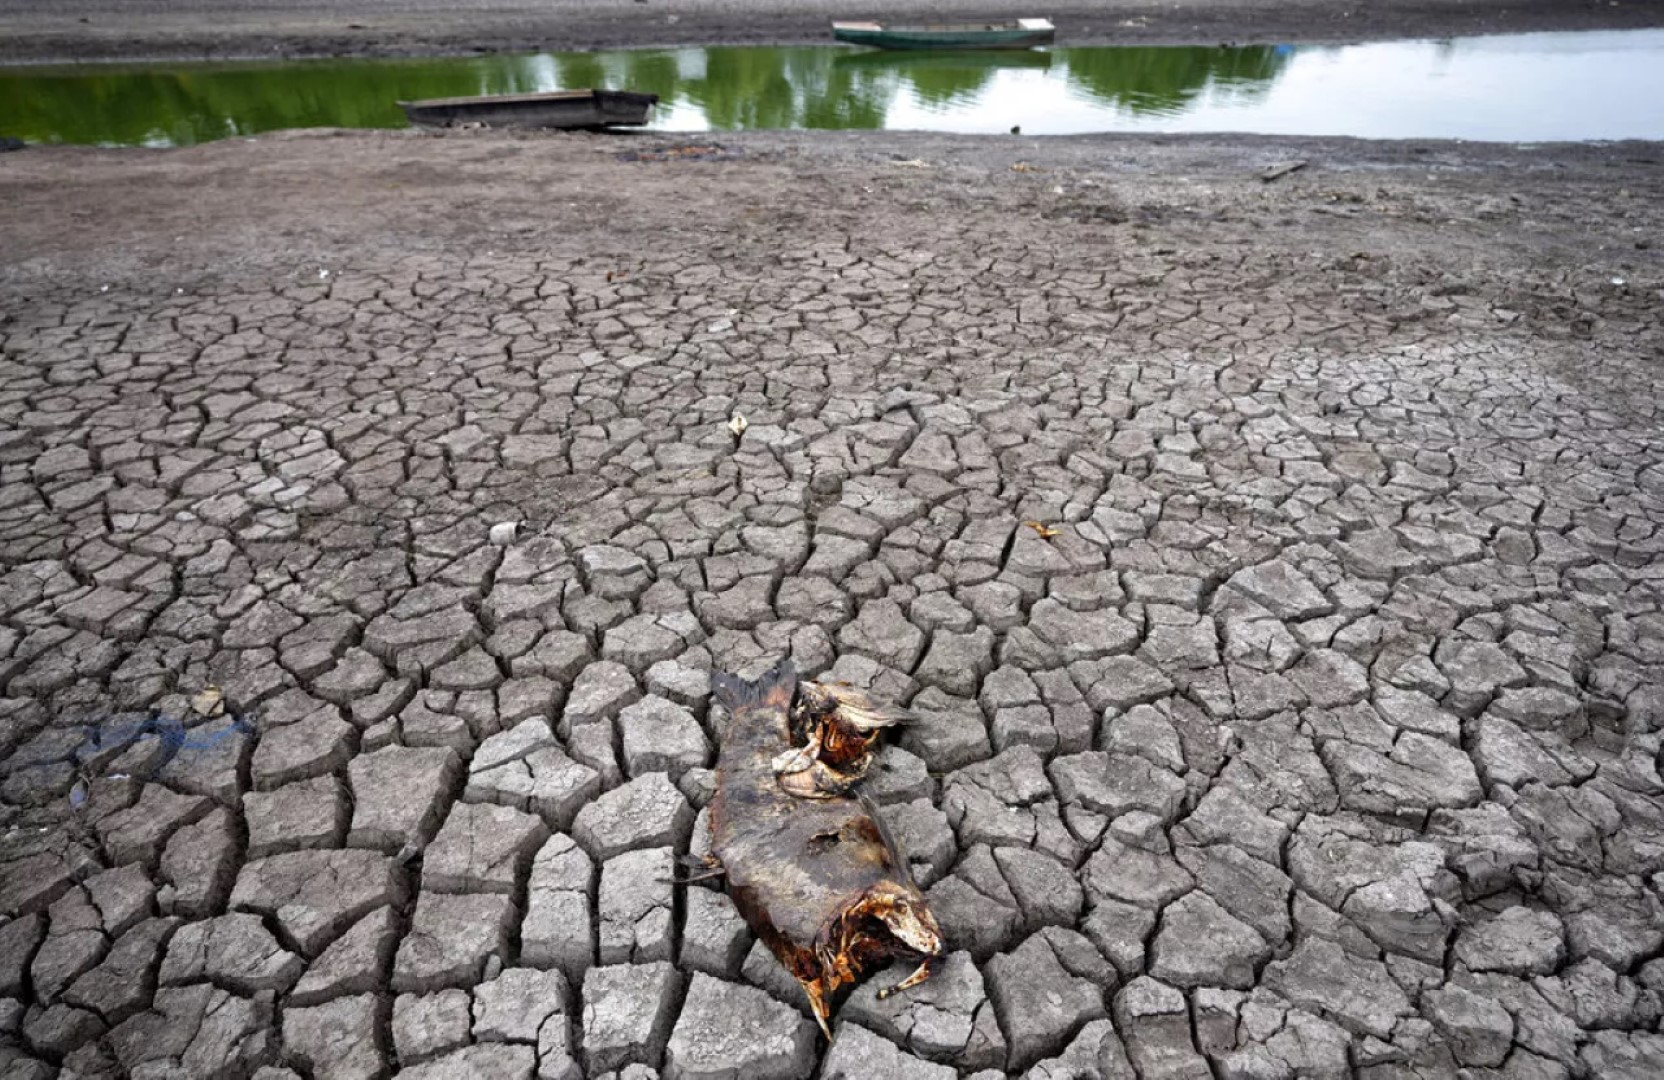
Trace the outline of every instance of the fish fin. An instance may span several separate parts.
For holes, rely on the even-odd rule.
[[[790,708],[797,686],[797,674],[792,659],[784,658],[755,681],[751,682],[723,673],[714,673],[711,678],[711,689],[718,702],[733,715],[749,708],[778,708],[784,711]]]
[[[851,793],[860,804],[877,833],[880,842],[895,861],[897,869],[906,873],[910,867],[909,858],[902,842],[888,827],[878,805],[864,789],[858,788]]]
[[[927,956],[917,969],[899,982],[889,987],[878,990],[877,998],[881,1001],[886,1000],[893,995],[920,984],[932,975],[937,958],[933,956]]]
[[[725,876],[727,871],[720,861],[713,854],[699,855],[686,854],[676,857],[676,863],[693,872],[683,877],[678,877],[673,874],[668,880],[675,884],[685,884],[705,881]]]

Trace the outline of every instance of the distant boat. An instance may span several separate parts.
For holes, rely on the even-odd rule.
[[[898,50],[1022,49],[1052,44],[1056,30],[1049,20],[1040,17],[993,22],[949,24],[904,25],[865,21],[834,21],[832,25],[835,40],[851,44]]]
[[[431,99],[399,103],[411,123],[432,126],[448,126],[464,123],[479,123],[488,125],[563,128],[598,128],[616,125],[641,125],[647,123],[650,109],[659,101],[658,95],[621,91],[586,89],[558,92]]]

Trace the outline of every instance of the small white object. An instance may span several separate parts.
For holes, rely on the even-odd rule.
[[[328,269],[319,269],[319,275],[320,280],[329,278],[330,272]]]
[[[732,418],[727,426],[736,439],[742,438],[749,425],[747,420],[742,414],[736,413]]]
[[[1624,278],[1619,276],[1615,276],[1610,279],[1612,285],[1621,287],[1627,285],[1627,280]]]
[[[509,521],[493,525],[489,531],[489,542],[496,546],[505,546],[511,543],[516,539],[518,531],[518,522]]]

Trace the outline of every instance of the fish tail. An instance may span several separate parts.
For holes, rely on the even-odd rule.
[[[714,697],[733,715],[756,707],[788,710],[796,693],[797,675],[792,659],[784,658],[755,681],[748,681],[723,673],[713,673],[711,686]]]

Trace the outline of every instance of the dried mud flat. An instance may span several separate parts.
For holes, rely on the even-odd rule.
[[[1655,1078],[1663,1073],[1664,611],[1659,147],[1512,148],[1239,139],[958,139],[926,136],[540,137],[307,133],[164,152],[32,149],[0,157],[0,913],[0,1069],[6,1076],[377,1077],[1288,1077]],[[875,785],[947,932],[953,957],[930,984],[882,1003],[867,986],[844,1003],[830,1049],[718,890],[669,883],[675,854],[700,847],[714,743],[707,671],[754,672],[781,653],[917,711]],[[1290,157],[1312,164],[1270,185],[1256,171]]]

